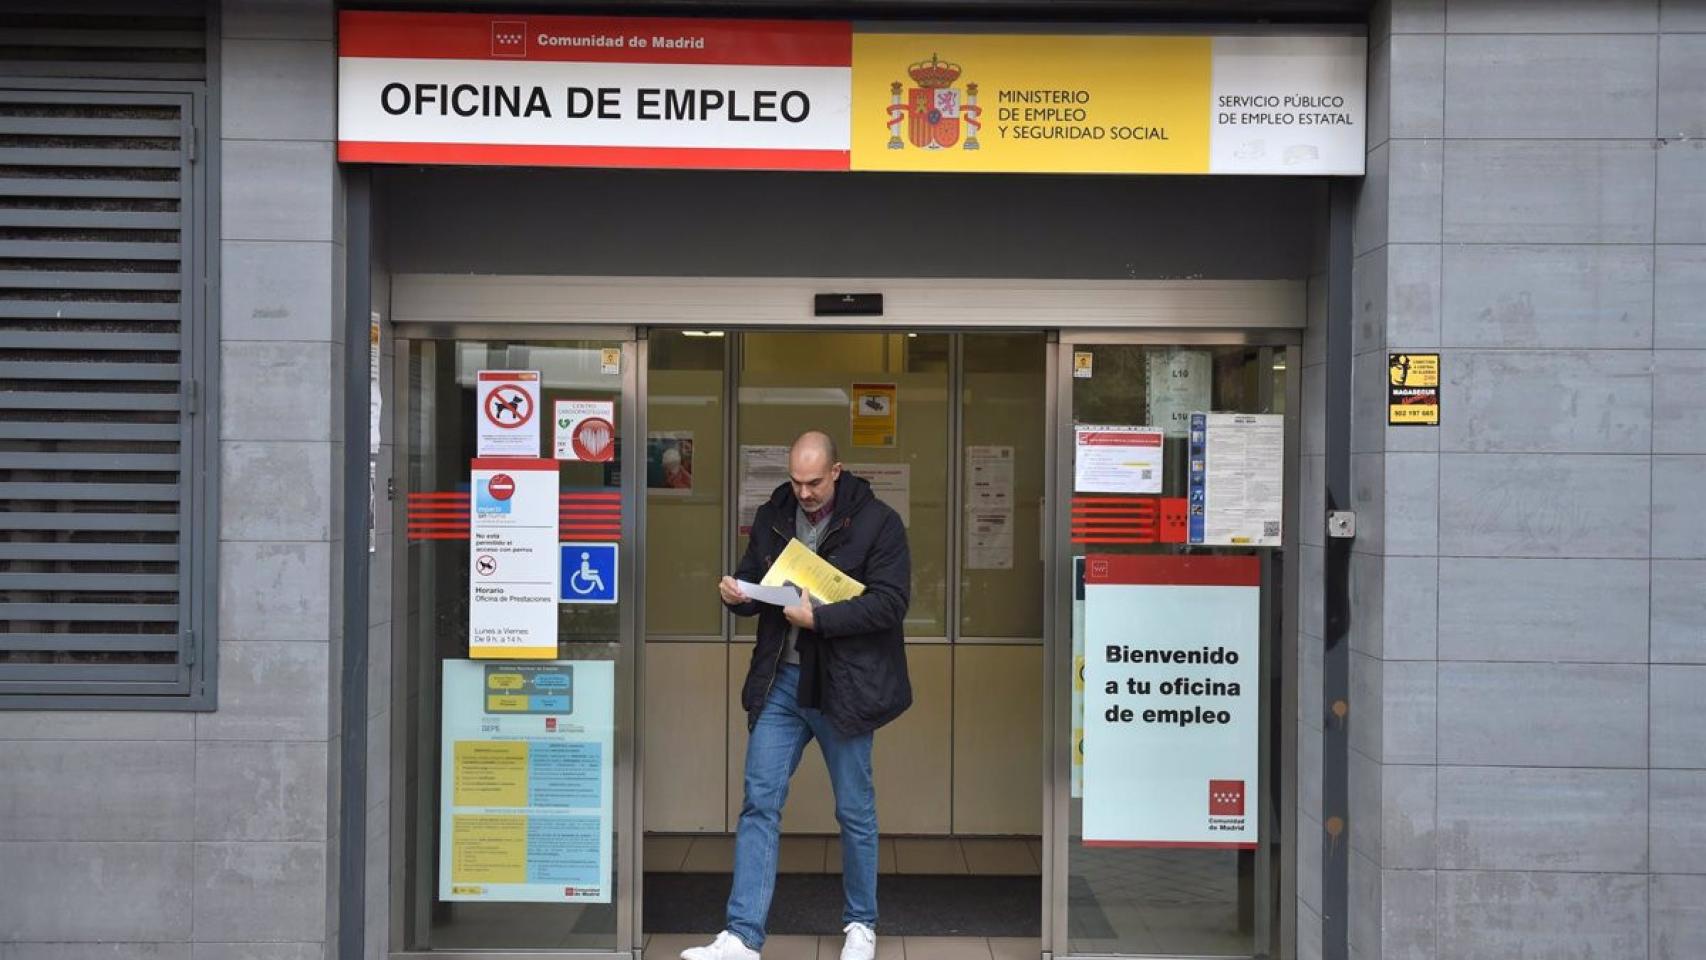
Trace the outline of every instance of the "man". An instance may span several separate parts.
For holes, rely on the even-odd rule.
[[[757,583],[793,538],[866,587],[862,596],[836,603],[818,604],[803,589],[801,603],[783,609],[747,598],[734,578],[723,577],[718,587],[723,602],[738,616],[759,616],[756,645],[741,697],[751,731],[745,762],[745,797],[737,831],[734,870],[725,930],[709,945],[683,951],[682,960],[758,960],[776,879],[781,815],[791,778],[809,741],[816,739],[828,766],[841,833],[844,898],[842,960],[872,960],[875,950],[878,831],[871,763],[873,732],[908,709],[912,698],[901,631],[910,596],[910,557],[904,529],[896,512],[875,497],[868,482],[843,470],[830,436],[814,430],[801,435],[789,450],[789,478],[756,513],[749,544],[736,572],[738,579]]]

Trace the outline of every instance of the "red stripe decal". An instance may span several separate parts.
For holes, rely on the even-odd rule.
[[[850,67],[852,57],[852,25],[846,21],[737,20],[390,12],[345,10],[339,15],[339,56],[348,57],[487,60],[610,62]]]
[[[1252,555],[1222,556],[1123,555],[1092,554],[1085,557],[1085,585],[1157,585],[1260,586],[1260,559]]]
[[[686,148],[555,145],[519,145],[357,141],[341,141],[337,150],[340,162],[561,167],[615,167],[701,169],[795,170],[850,170],[849,151],[740,148]]]

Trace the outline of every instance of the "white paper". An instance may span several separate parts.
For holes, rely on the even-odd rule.
[[[1160,429],[1146,426],[1108,425],[1077,425],[1075,429],[1075,454],[1074,491],[1081,493],[1155,494],[1162,492],[1164,435]]]
[[[1148,418],[1151,423],[1161,428],[1168,438],[1182,438],[1188,435],[1192,412],[1208,409],[1211,401],[1212,358],[1209,352],[1201,350],[1165,349],[1148,353],[1146,357]]]
[[[845,464],[844,469],[868,481],[875,496],[896,511],[905,527],[910,527],[910,464],[876,463]]]
[[[616,443],[616,431],[614,415],[614,401],[574,400],[557,400],[554,404],[554,459],[575,461],[608,462],[614,458]]]
[[[477,457],[538,457],[540,449],[540,374],[536,371],[483,371],[477,371],[475,384]]]
[[[1283,416],[1276,414],[1206,414],[1202,482],[1192,484],[1191,542],[1209,545],[1278,546],[1282,542],[1284,442]],[[1203,507],[1200,523],[1194,508]]]
[[[559,476],[554,463],[547,468],[519,463],[512,465],[478,466],[471,473],[472,500],[469,563],[469,655],[499,658],[554,656],[557,649],[558,603],[560,573],[559,542]]]
[[[969,446],[966,451],[967,459],[965,502],[967,511],[977,510],[982,511],[1009,509],[1013,508],[1014,474],[1014,448],[1010,446]]]
[[[965,535],[964,568],[974,570],[999,570],[1012,568],[1014,551],[1013,512],[1010,508],[991,510],[971,510],[966,512]]]
[[[769,587],[737,579],[738,586],[749,599],[781,607],[798,605],[802,596],[795,587],[781,586]]]
[[[377,465],[375,461],[370,460],[369,481],[369,498],[367,506],[367,525],[369,553],[374,554],[377,548],[376,521],[376,495]]]
[[[382,354],[381,319],[379,312],[372,312],[370,322],[370,370],[369,444],[371,456],[376,456],[380,453],[382,416],[381,376]]]
[[[789,446],[784,445],[740,445],[740,484],[738,497],[739,529],[743,534],[750,531],[757,509],[771,497],[777,487],[789,479],[787,462]]]

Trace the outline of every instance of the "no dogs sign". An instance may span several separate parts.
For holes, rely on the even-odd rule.
[[[540,449],[540,418],[538,411],[540,400],[540,374],[536,371],[479,371],[476,376],[476,397],[477,457],[538,457]]]

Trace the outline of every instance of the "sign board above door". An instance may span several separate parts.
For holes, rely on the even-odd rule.
[[[1361,175],[1364,171],[1366,40],[1357,36],[1242,33],[1235,35],[1000,32],[989,28],[929,34],[866,29],[847,22],[636,18],[344,11],[340,14],[339,159],[354,163],[1035,173]]]

